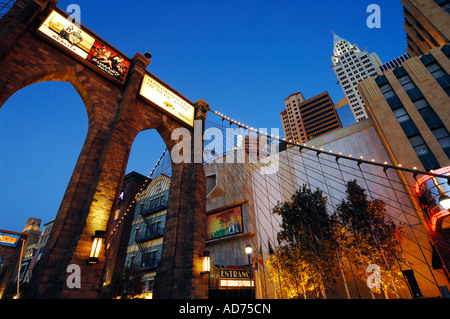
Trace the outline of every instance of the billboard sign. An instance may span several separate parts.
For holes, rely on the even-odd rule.
[[[207,216],[207,240],[210,240],[225,237],[232,235],[238,234],[243,232],[242,221],[242,206],[238,206],[233,208],[229,209],[216,213],[211,214]]]
[[[189,103],[180,96],[155,79],[146,74],[145,75],[140,90],[140,95],[147,100],[153,103],[163,111],[192,127],[194,123],[194,114],[195,110],[194,106]]]
[[[14,247],[16,247],[19,241],[20,237],[21,236],[16,235],[1,233],[0,234],[0,245]]]
[[[131,63],[126,58],[97,39],[93,37],[84,30],[68,20],[63,16],[54,10],[38,28],[39,32],[52,41],[58,44],[68,51],[86,61],[121,83],[124,83],[127,74]]]

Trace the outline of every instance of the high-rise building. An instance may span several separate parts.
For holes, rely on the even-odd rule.
[[[450,213],[448,199],[450,192],[448,177],[450,173],[450,114],[449,110],[450,100],[450,45],[431,49],[428,53],[419,57],[413,57],[405,62],[399,67],[387,70],[381,75],[361,82],[359,88],[368,108],[378,133],[394,165],[415,168],[419,171],[427,171],[447,177],[442,178],[429,175],[420,175],[417,181],[409,174],[400,174],[414,203],[422,213],[418,215],[430,235],[429,240],[431,244],[428,249],[433,255],[433,269],[443,270],[449,279],[450,269]]]
[[[328,92],[324,92],[306,101],[301,92],[298,92],[291,95],[284,100],[286,109],[280,113],[286,140],[289,140],[296,143],[303,143],[311,139],[328,133],[343,127],[335,109],[334,104]]]
[[[381,73],[387,70],[388,69],[394,69],[400,65],[411,57],[407,52],[406,54],[405,54],[386,63],[379,67],[379,70]]]
[[[450,90],[450,65],[449,61],[450,53],[450,45],[439,48],[435,48],[425,55],[409,59],[399,67],[387,70],[380,76],[363,81],[360,85],[359,89],[370,110],[372,116],[377,127],[387,144],[387,148],[392,150],[397,163],[428,171],[450,166],[450,119],[448,110]]]
[[[407,36],[407,52],[412,56],[419,56],[425,54],[432,48],[442,46],[450,41],[450,1],[442,0],[400,0],[404,8],[404,15],[405,19],[404,26]]]
[[[368,54],[365,49],[361,51],[356,44],[352,44],[348,41],[340,37],[333,32],[334,41],[333,46],[333,53],[332,60],[333,64],[332,68],[337,76],[338,81],[344,93],[354,117],[357,122],[368,118],[364,103],[357,89],[358,83],[364,79],[369,77],[376,76],[378,69],[382,64],[378,56],[374,53]]]

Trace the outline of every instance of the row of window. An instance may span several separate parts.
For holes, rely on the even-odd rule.
[[[420,133],[416,125],[407,112],[402,103],[387,80],[386,76],[378,76],[376,80],[380,89],[387,101],[397,119],[405,134],[408,138],[418,157],[427,171],[441,167]],[[430,106],[420,90],[411,79],[403,67],[398,67],[393,71],[398,80],[438,142],[448,157],[450,158],[450,135],[444,124],[437,114]],[[447,75],[437,64],[435,60],[431,59],[426,65],[429,70],[438,76],[438,78]],[[425,56],[425,60],[431,58]]]

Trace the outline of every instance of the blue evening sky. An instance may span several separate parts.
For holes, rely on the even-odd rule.
[[[407,52],[403,25],[402,5],[399,0],[302,1],[298,0],[230,0],[226,1],[208,0],[122,1],[92,1],[60,0],[58,6],[65,11],[69,4],[76,3],[81,7],[81,23],[131,58],[138,52],[150,51],[153,56],[147,69],[193,102],[203,98],[216,110],[247,125],[259,128],[279,128],[282,136],[280,113],[284,106],[283,99],[300,90],[307,99],[327,90],[336,104],[344,95],[330,66],[333,46],[332,31],[369,52],[376,52],[384,63]],[[29,217],[41,218],[43,224],[55,217],[87,133],[87,115],[80,97],[70,83],[48,82],[29,86],[16,93],[0,108],[0,199],[0,229],[22,231]],[[136,171],[147,176],[164,150],[164,144],[156,132],[146,131],[138,135],[131,151],[127,172]],[[366,26],[367,8],[373,2],[381,7],[381,29],[371,29]],[[347,109],[338,112],[344,125],[352,124],[353,117]]]

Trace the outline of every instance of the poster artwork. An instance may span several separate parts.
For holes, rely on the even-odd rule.
[[[128,70],[130,66],[130,62],[120,55],[106,46],[86,32],[57,12],[53,11],[42,24],[38,30],[52,40],[65,48],[65,49],[87,61],[110,76],[122,83],[124,83]]]
[[[121,82],[124,82],[130,63],[122,57],[98,41],[96,39],[87,57],[87,60],[108,74]]]
[[[207,217],[207,232],[208,240],[215,239],[232,235],[241,233],[243,232],[242,221],[242,217],[241,206],[240,206],[217,213],[212,214]]]

